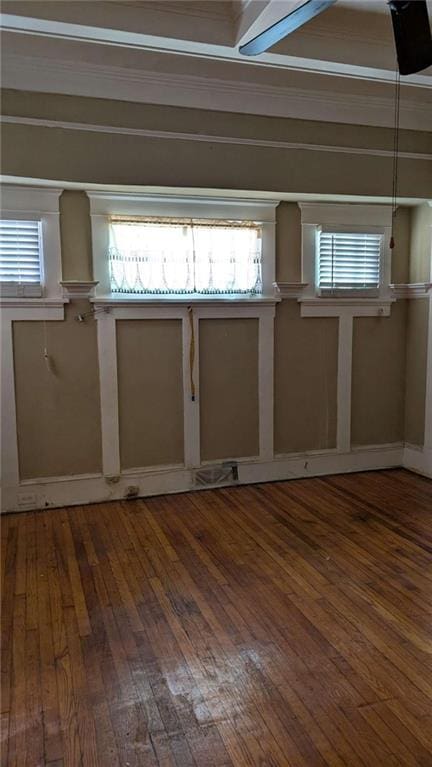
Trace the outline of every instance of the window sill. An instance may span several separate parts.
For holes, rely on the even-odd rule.
[[[0,309],[11,308],[13,309],[18,308],[63,308],[65,304],[69,303],[69,299],[62,297],[49,298],[49,297],[34,298],[28,297],[6,297],[2,296],[0,299]]]
[[[280,297],[273,295],[266,296],[262,295],[251,296],[247,295],[241,295],[221,294],[209,296],[186,295],[182,294],[160,295],[126,294],[122,295],[112,295],[98,296],[91,298],[91,302],[100,306],[114,307],[129,306],[172,306],[176,305],[187,306],[192,305],[196,306],[217,305],[273,305],[280,301]]]
[[[329,288],[317,288],[316,297],[322,299],[340,300],[347,299],[351,300],[378,299],[380,298],[380,293],[379,289],[371,288],[346,289],[336,288],[333,289]]]
[[[360,316],[390,316],[391,306],[397,300],[391,297],[381,298],[354,297],[346,298],[342,298],[335,296],[331,298],[314,297],[302,298],[297,301],[301,304],[301,317],[326,316],[339,316],[343,315]]]

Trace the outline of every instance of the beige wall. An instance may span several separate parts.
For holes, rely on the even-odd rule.
[[[432,208],[427,203],[412,208],[411,219],[411,235],[410,282],[414,283],[430,281],[432,276],[431,265],[431,238],[432,216]]]
[[[395,284],[401,284],[409,282],[410,242],[411,238],[411,214],[412,208],[408,207],[400,206],[397,209],[394,221],[394,248],[392,252],[391,273],[391,282]]]
[[[183,396],[182,373],[182,329],[180,320],[124,320],[116,322],[117,330],[120,447],[121,468],[129,468],[155,465],[183,463]]]
[[[89,319],[84,323],[75,322],[76,314],[90,310],[87,302],[75,302],[66,307],[66,321],[17,321],[13,327],[14,358],[20,479],[101,472],[100,410],[96,334],[95,320]],[[51,360],[51,370],[48,369],[43,356],[45,343]]]
[[[407,345],[406,390],[405,436],[407,443],[417,445],[422,445],[424,441],[427,351],[428,315],[429,310],[427,299],[418,299],[409,302],[407,317]],[[410,250],[409,281],[413,283],[429,282],[432,275],[431,266],[431,246],[432,208],[427,204],[411,208],[411,227]]]
[[[338,323],[337,318],[300,318],[300,305],[294,300],[284,300],[277,306],[275,324],[275,420],[274,424],[275,444],[275,452],[280,453],[295,452],[310,449],[318,449],[336,446]]]
[[[405,439],[409,444],[418,445],[423,445],[424,439],[425,413],[426,381],[427,351],[428,316],[429,308],[427,299],[417,299],[408,302],[407,321],[406,385],[405,422]]]
[[[201,460],[210,460],[229,457],[256,456],[259,452],[258,409],[258,321],[254,319],[205,319],[200,321],[199,357],[200,361],[200,407],[201,429]]]
[[[73,191],[63,191],[60,197],[60,224],[62,259],[62,275],[64,280],[92,280],[93,275],[91,227],[89,198],[85,192]]]
[[[9,175],[93,183],[155,185],[261,190],[274,192],[321,193],[388,196],[392,158],[346,152],[312,151],[236,144],[157,139],[132,135],[100,133],[4,123],[2,131],[3,173]],[[5,91],[2,106],[4,114],[44,119],[150,129],[191,133],[202,132],[212,135],[348,147],[368,147],[391,150],[393,142],[391,129],[247,115],[57,95]],[[427,197],[430,192],[430,171],[428,162],[400,157],[398,193],[402,196]],[[430,134],[413,131],[401,131],[400,146],[404,151],[427,152]]]
[[[371,445],[403,441],[404,437],[405,354],[406,350],[406,301],[399,301],[392,305],[390,317],[354,317],[352,371],[352,404],[351,437],[353,445]]]
[[[43,359],[44,325],[39,322],[15,322],[14,343],[20,472],[21,478],[91,473],[101,471],[100,404],[95,320],[75,323],[75,315],[90,308],[87,302],[66,306],[66,322],[46,322],[48,347],[54,372],[48,371]],[[354,444],[379,444],[406,439],[413,444],[423,443],[426,375],[427,300],[417,300],[393,304],[390,318],[359,318],[354,321],[352,410],[352,436]],[[120,321],[118,330],[119,393],[121,460],[123,468],[182,462],[183,458],[183,401],[180,321]],[[332,318],[302,319],[297,301],[283,300],[275,310],[275,451],[280,453],[336,446],[338,321]],[[200,383],[201,443],[203,460],[258,455],[258,329],[256,320],[203,320],[200,324]],[[61,226],[63,277],[67,279],[91,278],[91,242],[88,199],[82,192],[67,192],[61,196]],[[424,206],[414,210],[398,209],[391,279],[404,283],[409,277],[409,246],[413,249],[415,262],[411,267],[411,278],[426,279],[428,209]],[[301,236],[300,211],[295,203],[282,203],[277,209],[277,280],[298,281],[301,273]]]
[[[278,282],[301,282],[301,211],[297,203],[285,202],[281,202],[278,206],[276,212],[276,277]]]

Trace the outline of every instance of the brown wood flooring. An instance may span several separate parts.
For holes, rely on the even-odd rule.
[[[402,470],[301,480],[7,516],[3,518],[2,767],[50,766],[247,767],[324,767],[432,766],[432,647],[431,636],[432,572],[432,482]]]

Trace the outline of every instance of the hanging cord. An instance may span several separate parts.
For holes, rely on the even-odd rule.
[[[47,322],[45,319],[43,322],[43,355],[46,367],[49,373],[55,375],[55,369],[52,358],[50,356],[48,350],[47,327]]]
[[[394,118],[394,130],[393,153],[393,167],[392,190],[392,217],[391,226],[390,249],[393,249],[395,245],[394,236],[394,226],[397,208],[398,173],[399,138],[400,99],[400,74],[398,69],[396,70],[395,89]]]
[[[190,305],[187,310],[189,319],[190,327],[190,337],[189,360],[190,386],[191,392],[191,399],[193,403],[195,400],[195,393],[196,395],[194,376],[195,346],[194,319],[193,309]]]

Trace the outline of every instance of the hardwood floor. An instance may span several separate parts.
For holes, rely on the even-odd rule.
[[[2,518],[3,613],[2,685],[3,767],[130,766],[265,767],[341,767],[432,766],[432,482],[400,469],[295,481],[7,516]]]

